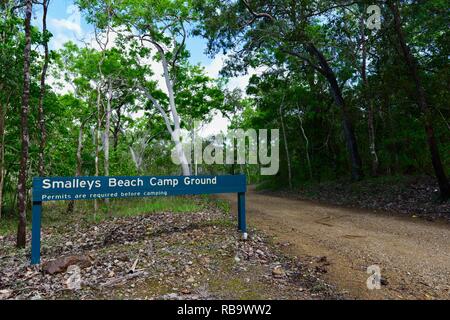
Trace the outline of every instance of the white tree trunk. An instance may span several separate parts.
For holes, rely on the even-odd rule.
[[[100,106],[101,102],[101,90],[100,85],[101,87],[100,81],[97,86],[97,123],[95,131],[95,176],[98,177],[99,175],[99,160],[100,146],[99,148],[100,140],[101,117],[101,110]],[[97,212],[98,210],[98,202],[96,198],[94,201],[94,211]]]
[[[178,156],[182,170],[182,174],[185,176],[190,176],[191,174],[190,168],[184,151],[183,146],[179,139],[175,138],[173,138],[175,144],[176,152]]]
[[[110,138],[111,116],[111,112],[112,94],[113,96],[112,89],[112,83],[110,79],[108,82],[108,88],[107,107],[105,117],[105,126],[103,143],[104,149],[104,172],[105,176],[110,176],[109,167],[110,145]]]
[[[172,80],[170,76],[168,63],[165,54],[163,50],[159,45],[155,44],[155,46],[161,55],[161,59],[163,67],[164,72],[164,76],[167,89],[169,95],[169,99],[170,109],[174,124],[173,123],[173,128],[167,116],[163,116],[166,122],[166,126],[167,126],[173,129],[168,132],[171,132],[172,139],[175,144],[176,150],[179,160],[181,164],[182,171],[184,176],[190,176],[191,172],[187,158],[183,149],[182,144],[180,139],[181,127],[181,121],[176,107],[175,98],[173,87]],[[160,112],[164,110],[159,107]]]

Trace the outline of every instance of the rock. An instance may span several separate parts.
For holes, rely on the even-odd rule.
[[[258,249],[257,251],[256,249],[256,253],[261,256],[265,256],[264,252]]]
[[[55,260],[50,261],[43,264],[42,269],[45,273],[47,273],[51,275],[59,273],[65,272],[69,266],[73,265],[77,265],[81,268],[86,268],[92,265],[92,262],[89,257],[82,255],[75,255],[73,256],[67,256],[59,258]]]
[[[316,266],[315,269],[316,272],[321,273],[326,273],[329,271],[323,266]]]
[[[281,266],[276,266],[272,271],[272,275],[276,278],[281,278],[286,276],[286,272],[284,270]]]
[[[208,264],[211,263],[211,259],[209,257],[205,257],[204,260],[204,262]]]
[[[187,289],[183,289],[182,288],[181,293],[185,295],[191,294],[191,290]]]
[[[65,283],[68,290],[81,290],[81,280],[82,282],[80,268],[76,265],[72,265],[67,268],[67,273],[69,276]]]
[[[179,297],[177,293],[171,293],[169,294],[168,294],[164,297],[167,299],[171,300],[175,300],[179,299]]]
[[[29,299],[34,300],[42,300],[42,295],[41,297],[40,293],[37,293]]]
[[[4,290],[0,290],[0,300],[7,299],[11,296],[12,292],[11,290],[6,289]]]

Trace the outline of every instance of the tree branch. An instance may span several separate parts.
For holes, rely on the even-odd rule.
[[[276,20],[273,16],[267,13],[256,13],[251,7],[247,0],[242,0],[242,1],[245,6],[254,17],[252,24],[256,19],[261,18],[266,18],[272,21],[273,22],[277,21]]]

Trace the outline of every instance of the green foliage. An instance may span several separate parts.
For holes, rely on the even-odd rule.
[[[44,105],[47,142],[44,154],[46,174],[50,176],[74,176],[80,159],[81,175],[95,175],[96,142],[99,142],[98,163],[104,164],[104,141],[108,102],[111,108],[109,171],[111,175],[170,175],[179,173],[179,168],[171,160],[172,141],[162,114],[144,92],[148,92],[168,115],[172,111],[169,94],[155,79],[151,61],[163,62],[166,58],[182,129],[192,130],[196,120],[207,124],[217,110],[231,121],[230,128],[257,129],[281,129],[281,121],[285,123],[286,139],[281,142],[281,169],[276,177],[261,177],[258,166],[202,165],[203,174],[226,174],[245,173],[250,181],[274,188],[286,187],[290,162],[294,186],[348,177],[350,169],[342,121],[343,109],[336,108],[336,97],[330,94],[330,78],[335,77],[344,100],[344,107],[353,125],[366,175],[373,170],[371,144],[375,144],[379,165],[376,174],[384,176],[410,174],[434,174],[424,130],[424,117],[417,105],[416,88],[404,59],[394,27],[392,13],[384,1],[337,1],[244,0],[78,0],[76,2],[103,42],[110,29],[118,31],[114,41],[100,50],[67,42],[61,50],[50,53],[50,71],[55,81],[47,84]],[[444,168],[449,174],[450,162],[449,53],[448,4],[442,0],[400,2],[400,9],[406,42],[415,58],[431,110],[431,116]],[[8,218],[0,224],[5,229],[16,210],[21,129],[20,115],[23,86],[24,23],[21,10],[11,10],[16,1],[0,1],[0,115],[4,115],[4,131],[0,133],[4,156],[0,161],[3,172],[2,199],[3,215]],[[33,27],[32,34],[30,113],[29,117],[30,153],[28,188],[37,172],[39,146],[38,105],[43,57],[40,47],[53,36]],[[208,54],[226,53],[228,58],[220,79],[210,79],[202,66],[190,64],[186,38],[195,35],[208,39]],[[360,26],[369,4],[379,4],[382,10],[382,29],[374,33]],[[246,74],[252,67],[261,71],[250,79],[245,96],[239,90],[229,91],[224,87],[229,76]],[[119,212],[132,215],[139,210],[165,210],[167,204],[163,201]],[[319,58],[310,51],[312,43],[321,53],[331,69],[325,72]],[[366,48],[367,64],[363,78],[363,42]],[[375,135],[372,139],[368,126],[372,115]],[[77,155],[80,131],[82,142],[79,159]],[[194,209],[181,203],[174,204],[185,210]],[[99,174],[104,175],[105,168],[100,164]]]
[[[84,221],[89,224],[96,223],[111,219],[138,216],[160,212],[183,213],[189,213],[198,212],[204,209],[207,204],[207,199],[188,197],[172,197],[168,198],[139,199],[127,200],[112,200],[108,206],[103,203],[98,213],[94,213],[93,209],[92,202],[79,202],[79,205],[74,213],[68,216],[66,212],[67,204],[64,202],[48,204],[44,206],[46,213],[43,217],[42,223],[46,227],[57,227],[66,225],[70,225],[71,221]],[[0,225],[0,236],[13,235],[16,230],[16,219],[9,215],[5,217]],[[27,224],[31,228],[31,218],[29,218]]]
[[[228,53],[228,59],[223,74],[234,75],[247,72],[248,68],[265,66],[267,71],[252,78],[247,89],[250,105],[234,116],[233,126],[245,128],[280,128],[280,105],[286,126],[287,141],[281,141],[281,171],[277,177],[268,177],[264,184],[273,188],[287,186],[288,172],[288,160],[283,146],[287,143],[295,186],[310,180],[321,181],[340,178],[348,175],[349,167],[345,140],[342,134],[341,112],[333,106],[333,97],[329,92],[328,74],[317,70],[321,65],[308,48],[312,42],[321,51],[331,67],[342,90],[345,103],[353,124],[366,174],[371,171],[373,158],[370,150],[371,142],[368,128],[370,104],[373,106],[374,140],[379,162],[378,175],[433,173],[422,117],[415,96],[415,88],[401,52],[392,21],[392,13],[384,2],[378,1],[343,2],[338,4],[330,1],[220,1],[198,0],[194,3],[203,21],[195,32],[207,38],[209,53],[214,54],[219,52]],[[440,146],[444,169],[449,173],[449,132],[448,83],[448,32],[444,2],[437,0],[424,5],[414,2],[403,3],[400,7],[407,41],[418,59],[427,94],[433,106],[433,122]],[[376,33],[364,28],[367,59],[367,83],[362,77],[362,64],[363,58],[361,28],[367,5],[378,4],[382,10],[382,29]],[[311,171],[306,156],[310,157]]]

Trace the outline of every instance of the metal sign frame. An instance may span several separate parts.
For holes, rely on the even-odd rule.
[[[234,193],[238,194],[238,229],[246,240],[247,232],[245,196],[247,188],[245,175],[230,175],[226,176],[137,176],[109,177],[69,177],[33,178],[32,199],[33,203],[32,211],[31,265],[41,264],[41,233],[42,203],[52,201],[65,201],[94,200],[112,198],[135,198],[188,195]]]

